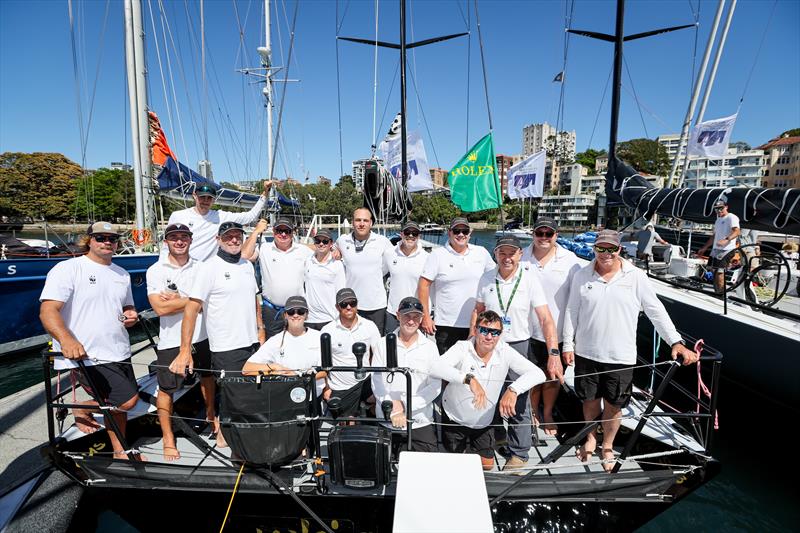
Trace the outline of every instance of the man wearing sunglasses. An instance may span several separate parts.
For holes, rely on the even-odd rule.
[[[540,330],[544,332],[547,348],[560,356],[555,325],[550,313],[545,295],[537,276],[527,263],[521,266],[520,261],[522,253],[519,239],[514,236],[505,236],[498,239],[494,251],[497,268],[484,274],[479,282],[472,322],[473,329],[479,315],[488,309],[497,313],[503,322],[502,340],[524,357],[529,357],[529,340],[532,334],[531,322],[538,322]],[[523,467],[527,463],[532,442],[531,411],[528,394],[518,396],[515,415],[509,419],[508,440],[508,450],[511,455],[504,468],[509,470]],[[552,371],[549,377],[563,380],[561,367]],[[509,374],[508,380],[516,379],[517,374]]]
[[[403,298],[415,294],[422,271],[429,254],[419,245],[420,227],[416,222],[408,220],[401,228],[401,240],[395,247],[386,251],[384,255],[384,268],[388,271],[390,287],[388,297],[388,303],[386,317],[386,333],[394,331],[399,325],[398,319],[394,313]]]
[[[382,335],[384,330],[387,299],[383,278],[386,272],[383,261],[384,252],[393,248],[391,242],[385,237],[371,231],[374,222],[372,212],[367,208],[356,208],[353,213],[353,232],[339,236],[335,246],[345,266],[347,286],[353,289],[359,296],[360,308],[358,314],[374,323]]]
[[[308,301],[309,311],[306,326],[319,331],[327,324],[337,319],[338,315],[336,308],[336,293],[346,286],[346,277],[344,267],[341,261],[334,259],[331,251],[333,243],[332,234],[328,229],[320,228],[314,238],[314,254],[305,261],[303,275],[305,291],[305,297]]]
[[[612,229],[600,231],[595,243],[595,259],[572,277],[563,328],[564,356],[568,363],[575,363],[575,392],[582,401],[584,420],[594,420],[602,412],[603,438],[601,452],[604,469],[610,473],[614,466],[613,442],[620,425],[620,412],[629,402],[632,390],[633,370],[637,360],[636,333],[640,310],[645,313],[660,335],[672,347],[671,358],[682,357],[684,366],[698,361],[698,355],[686,347],[662,304],[656,295],[645,272],[620,258],[620,234]],[[597,444],[597,432],[592,432],[577,452],[579,459],[585,463],[595,451]]]
[[[200,261],[204,261],[214,256],[217,249],[217,232],[221,223],[228,222],[233,222],[243,225],[249,224],[256,220],[264,207],[273,182],[268,180],[264,182],[263,194],[252,208],[246,212],[233,212],[211,209],[219,191],[215,184],[209,181],[198,185],[193,193],[195,206],[174,212],[169,216],[168,225],[180,223],[190,228],[193,233],[193,241],[190,252],[191,257]]]
[[[242,226],[234,222],[224,222],[219,227],[217,240],[218,244],[217,254],[201,264],[189,294],[189,299],[184,309],[184,319],[181,326],[181,341],[179,354],[170,365],[170,371],[183,376],[187,368],[192,373],[194,366],[191,350],[193,336],[198,313],[202,310],[208,335],[211,354],[211,368],[215,371],[240,371],[246,361],[266,339],[259,310],[258,291],[252,263],[240,256],[244,235]],[[223,447],[227,445],[220,431],[218,417],[215,422],[218,446]]]
[[[293,240],[294,225],[290,219],[281,216],[273,226],[273,242],[263,242],[249,258],[253,261],[258,260],[260,268],[262,297],[262,317],[268,339],[284,330],[284,323],[282,315],[287,299],[291,296],[304,293],[303,269],[306,262],[314,253],[308,247]],[[257,236],[266,229],[267,221],[262,219],[257,225],[243,249],[243,254],[254,247]]]
[[[531,330],[530,357],[550,378],[561,377],[564,369],[560,351],[562,344],[563,313],[567,303],[571,278],[581,267],[581,263],[577,256],[557,243],[558,233],[558,224],[554,219],[542,216],[538,218],[534,224],[534,236],[532,244],[524,250],[521,262],[530,266],[531,270],[536,273],[543,289],[549,311],[553,319],[558,339],[558,351],[547,346],[545,334],[538,320],[531,320]],[[531,404],[535,417],[541,401],[542,410],[543,432],[548,435],[556,435],[557,429],[552,414],[560,387],[559,383],[549,382],[531,390]]]
[[[45,329],[53,338],[53,351],[62,353],[63,357],[55,360],[55,370],[77,369],[76,360],[84,360],[86,370],[99,390],[90,390],[88,379],[79,371],[77,378],[81,384],[94,398],[98,397],[117,408],[111,415],[124,434],[127,417],[126,412],[137,404],[138,389],[131,363],[130,340],[126,329],[134,325],[138,319],[132,296],[130,275],[123,269],[111,262],[118,245],[119,235],[108,222],[97,222],[88,227],[88,251],[86,255],[60,262],[49,271],[41,295],[40,319]],[[73,410],[76,425],[83,433],[91,433],[100,429],[92,414],[98,402],[83,402],[88,408]],[[115,459],[126,459],[127,455],[114,432],[108,431]]]
[[[334,366],[357,366],[357,359],[352,350],[354,343],[365,343],[367,351],[362,362],[363,367],[370,367],[372,356],[381,339],[381,334],[373,322],[359,315],[358,310],[359,302],[353,289],[345,287],[336,293],[336,307],[339,313],[338,319],[324,326],[320,332],[331,334],[332,361]],[[322,397],[328,402],[333,416],[337,418],[358,415],[361,400],[367,402],[373,396],[368,371],[361,377],[352,372],[333,371],[328,376],[328,382]]]
[[[183,387],[185,376],[170,372],[169,367],[180,351],[181,326],[185,307],[189,300],[188,296],[193,285],[200,263],[190,257],[189,252],[193,234],[187,226],[178,223],[167,226],[164,235],[169,254],[148,268],[146,275],[148,299],[153,309],[159,316],[159,342],[156,350],[158,367],[157,376],[159,387],[157,399],[158,420],[162,431],[163,453],[165,460],[172,461],[180,458],[172,430],[171,417],[173,410],[173,394]],[[201,390],[205,403],[207,420],[213,420],[215,413],[214,403],[215,383],[211,371],[211,355],[203,315],[197,316],[192,341],[192,355],[194,367],[199,369]]]
[[[480,278],[486,272],[495,269],[495,263],[485,248],[468,244],[471,231],[467,218],[457,217],[450,224],[448,244],[433,250],[428,256],[420,278],[417,290],[417,296],[425,308],[422,325],[423,331],[428,334],[435,334],[438,351],[442,354],[457,342],[468,338],[470,333],[470,321]],[[435,324],[430,315],[430,300],[436,302]]]
[[[697,253],[701,255],[711,248],[708,261],[708,266],[715,269],[714,282],[715,290],[719,295],[723,292],[725,280],[724,273],[730,259],[727,255],[737,246],[737,239],[741,233],[739,217],[729,212],[727,202],[719,199],[714,206],[717,218],[714,224],[714,233]]]
[[[444,412],[442,434],[444,448],[450,453],[476,453],[480,455],[484,470],[491,470],[494,466],[495,441],[493,423],[499,399],[499,413],[504,418],[510,418],[517,414],[517,397],[526,396],[529,389],[545,381],[544,373],[525,357],[500,339],[504,329],[502,319],[496,312],[487,310],[479,314],[476,321],[476,335],[471,339],[458,342],[439,358],[442,364],[457,370],[464,378],[460,381],[450,381],[443,394],[442,404]],[[518,376],[500,396],[506,378],[511,370]]]

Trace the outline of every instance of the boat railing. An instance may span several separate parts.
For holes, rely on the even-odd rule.
[[[337,235],[341,235],[342,231],[341,215],[325,215],[315,214],[307,228],[306,234],[303,238],[303,243],[308,243],[312,242],[314,236],[319,229],[325,224],[325,220],[335,220]]]

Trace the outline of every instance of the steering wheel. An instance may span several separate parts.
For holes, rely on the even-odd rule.
[[[730,264],[738,257],[741,274],[728,283],[727,291],[731,292],[744,283],[746,300],[769,307],[774,306],[785,294],[789,288],[791,277],[790,265],[786,257],[782,255],[777,248],[765,244],[747,244],[733,249],[724,256],[723,260]]]

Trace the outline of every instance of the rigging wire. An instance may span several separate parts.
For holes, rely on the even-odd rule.
[[[341,103],[340,65],[339,62],[339,33],[344,20],[344,15],[340,24],[339,19],[339,0],[336,0],[335,11],[336,16],[335,22],[336,30],[335,34],[336,50],[336,73],[337,95],[338,134],[339,146],[339,163],[340,169],[339,178],[343,177],[343,157],[342,134]],[[345,7],[345,15],[346,13],[347,4]]]
[[[601,99],[595,119],[589,141],[587,145],[587,150],[591,148],[591,145],[596,128],[599,118],[602,109],[613,71],[613,65],[609,72],[609,74],[602,95]]]
[[[288,58],[286,64],[285,71],[287,79],[291,63],[292,55],[294,47],[294,42],[296,23],[299,4],[299,0],[296,0],[295,4],[290,35],[290,41],[288,53]],[[283,112],[286,98],[287,84],[284,82],[279,109],[278,120],[275,135],[275,145],[276,147],[280,137]],[[274,175],[275,160],[273,159],[270,171],[270,175]]]
[[[639,99],[636,93],[633,81],[628,65],[627,61],[623,54],[623,61],[630,83],[632,94],[637,106],[642,124],[645,133],[645,137],[649,139],[649,136],[644,118],[642,111],[642,107],[640,103]]]
[[[150,17],[150,20],[154,38],[156,56],[160,74],[165,107],[166,107],[170,130],[175,131],[173,119],[172,109],[167,91],[167,82],[165,78],[158,39],[156,38],[157,32],[153,12],[151,0],[148,0],[147,5]]]
[[[466,89],[466,109],[465,118],[466,122],[465,129],[465,151],[469,149],[469,127],[470,105],[470,88],[471,48],[471,11],[468,4],[469,0],[465,0],[465,5],[467,13],[466,28],[468,34],[467,37],[467,70],[466,68],[467,83],[465,83]],[[460,10],[460,4],[458,4]]]
[[[739,102],[740,107],[743,101],[750,83],[764,43],[775,12],[778,1],[774,0],[772,8],[760,42],[759,46],[749,73],[744,86]]]
[[[486,71],[486,64],[484,54],[484,49],[481,31],[478,7],[478,0],[474,0],[474,4],[476,16],[476,25],[478,32],[481,62],[483,74],[483,78],[485,95],[487,112],[488,122],[490,133],[493,129],[492,117],[489,102],[488,79]]]
[[[410,76],[414,89],[416,98],[419,109],[420,114],[427,133],[437,166],[440,167],[440,164],[437,152],[436,151],[434,142],[434,138],[431,133],[427,119],[425,115],[424,110],[422,106],[420,95],[416,82],[416,78],[412,73]]]
[[[556,120],[556,126],[555,155],[558,156],[558,147],[560,143],[560,135],[563,128],[564,116],[565,93],[567,64],[568,58],[568,52],[571,34],[565,30],[564,36],[563,56],[560,87],[559,101]],[[574,11],[574,0],[570,1],[569,6],[565,0],[565,28],[570,29]]]
[[[379,17],[379,0],[375,0],[375,34],[374,57],[373,91],[372,129],[371,149],[372,157],[374,157],[377,144],[376,119],[377,111],[378,72],[378,57]]]

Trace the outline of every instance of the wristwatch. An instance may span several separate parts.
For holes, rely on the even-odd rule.
[[[470,384],[472,380],[475,376],[473,374],[469,373],[467,373],[464,378],[463,383],[463,384],[468,385]]]
[[[561,355],[561,351],[557,348],[553,348],[549,350],[549,355],[553,357],[560,357]]]

